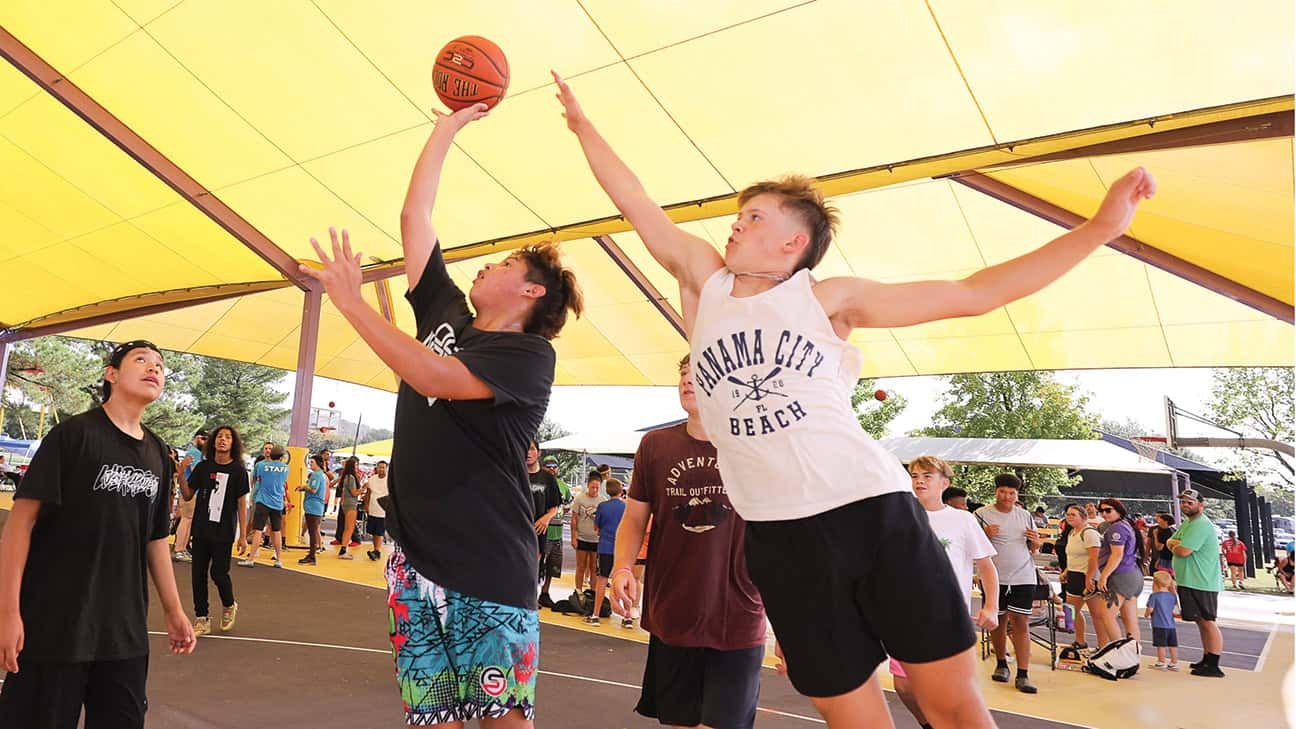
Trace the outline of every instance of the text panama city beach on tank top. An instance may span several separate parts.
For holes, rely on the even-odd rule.
[[[718,450],[718,466],[734,508],[745,520],[768,521],[805,518],[866,498],[910,489],[909,479],[901,464],[862,429],[849,403],[862,366],[861,352],[838,337],[813,291],[813,279],[806,268],[795,273],[790,279],[754,296],[740,298],[731,296],[735,275],[723,267],[708,279],[701,292],[691,340],[691,363],[699,412],[707,433]]]

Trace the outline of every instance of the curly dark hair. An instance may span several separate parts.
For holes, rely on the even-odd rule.
[[[524,327],[524,331],[554,340],[566,324],[568,311],[579,317],[583,310],[583,297],[573,271],[563,267],[557,245],[552,244],[523,247],[512,255],[525,263],[527,270],[526,281],[545,286],[545,295],[536,301]]]
[[[241,464],[243,456],[243,448],[240,435],[234,427],[229,425],[220,425],[211,431],[204,448],[204,457],[210,461],[214,461],[215,455],[215,444],[217,437],[222,430],[228,430],[231,435],[231,441],[230,456],[236,462]]]

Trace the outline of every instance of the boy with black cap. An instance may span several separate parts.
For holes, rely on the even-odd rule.
[[[161,396],[166,374],[161,352],[151,342],[131,341],[114,348],[104,372],[103,405],[61,422],[44,440],[17,492],[0,541],[0,664],[9,672],[0,691],[0,727],[75,729],[84,706],[87,726],[143,727],[149,647],[147,628],[148,591],[146,573],[151,575],[164,609],[171,653],[191,653],[195,645],[194,631],[180,603],[167,542],[173,461],[165,444],[140,422],[145,407]],[[92,546],[94,559],[87,559],[87,549],[67,549],[68,544]]]

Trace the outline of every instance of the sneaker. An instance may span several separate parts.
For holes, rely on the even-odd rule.
[[[600,621],[599,617],[595,616],[586,616],[584,619],[584,623],[588,625],[595,626],[600,626]]]
[[[283,569],[283,564],[281,560],[275,559],[272,564],[272,567]]]
[[[362,543],[357,541],[351,541],[348,546],[352,548],[362,547]]]
[[[554,602],[551,597],[547,592],[542,592],[538,598],[538,603],[539,607],[552,609],[554,606]]]
[[[323,546],[320,546],[315,549],[316,553],[324,553],[328,551],[327,547]]]
[[[1165,668],[1170,671],[1176,672],[1181,671],[1177,663],[1167,663]]]
[[[341,544],[340,540],[336,539],[334,539],[330,541],[330,545],[334,546],[338,546]]]
[[[353,560],[354,556],[348,553],[341,553],[337,555],[338,559]]]
[[[1010,669],[1005,665],[1001,666],[998,666],[994,671],[992,675],[992,680],[996,682],[1008,682],[1011,676]]]
[[[211,634],[211,622],[209,617],[200,617],[195,619],[193,626],[195,637],[199,637]]]
[[[371,561],[377,561],[380,557],[382,553],[377,550],[371,550],[367,552],[367,555]]]
[[[188,563],[192,563],[192,555],[187,551],[176,551],[173,556],[174,561],[179,562]]]
[[[1156,669],[1164,670],[1168,668],[1169,664],[1159,661],[1152,664],[1151,668]]]
[[[228,632],[234,627],[239,604],[236,601],[234,604],[223,609],[220,625],[221,632]]]
[[[1204,658],[1202,660],[1195,662],[1189,664],[1190,670],[1194,670],[1205,667],[1207,665]]]
[[[241,567],[245,567],[250,568],[254,567],[256,563],[253,559],[249,558],[245,559],[237,560],[237,565]]]
[[[297,561],[299,565],[308,565],[313,566],[317,564],[314,554],[311,554]]]
[[[622,618],[621,623],[621,627],[625,629],[634,628],[634,621],[629,618]]]
[[[1194,676],[1217,677],[1221,678],[1225,676],[1224,672],[1217,666],[1202,666],[1197,668],[1193,668],[1190,672]]]
[[[1036,694],[1038,691],[1037,687],[1031,682],[1028,676],[1018,676],[1015,681],[1015,686],[1017,690],[1027,694]]]

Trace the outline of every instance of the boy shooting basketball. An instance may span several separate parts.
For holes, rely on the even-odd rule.
[[[759,183],[744,190],[723,258],[708,243],[677,228],[588,120],[567,84],[554,73],[569,129],[575,133],[597,181],[644,241],[650,253],[679,283],[701,418],[718,451],[721,474],[735,509],[747,521],[746,554],[752,579],[759,588],[795,687],[815,704],[830,726],[892,726],[875,671],[888,652],[902,663],[920,704],[935,727],[993,727],[975,679],[974,633],[958,582],[917,501],[908,495],[909,481],[903,467],[862,430],[848,402],[862,365],[861,353],[845,341],[854,328],[889,328],[985,313],[1044,288],[1127,228],[1139,201],[1155,193],[1155,180],[1140,167],[1115,182],[1093,219],[1036,250],[959,280],[886,284],[852,276],[815,281],[808,272],[825,256],[838,219],[807,177]],[[802,608],[809,602],[829,612],[806,621]]]

